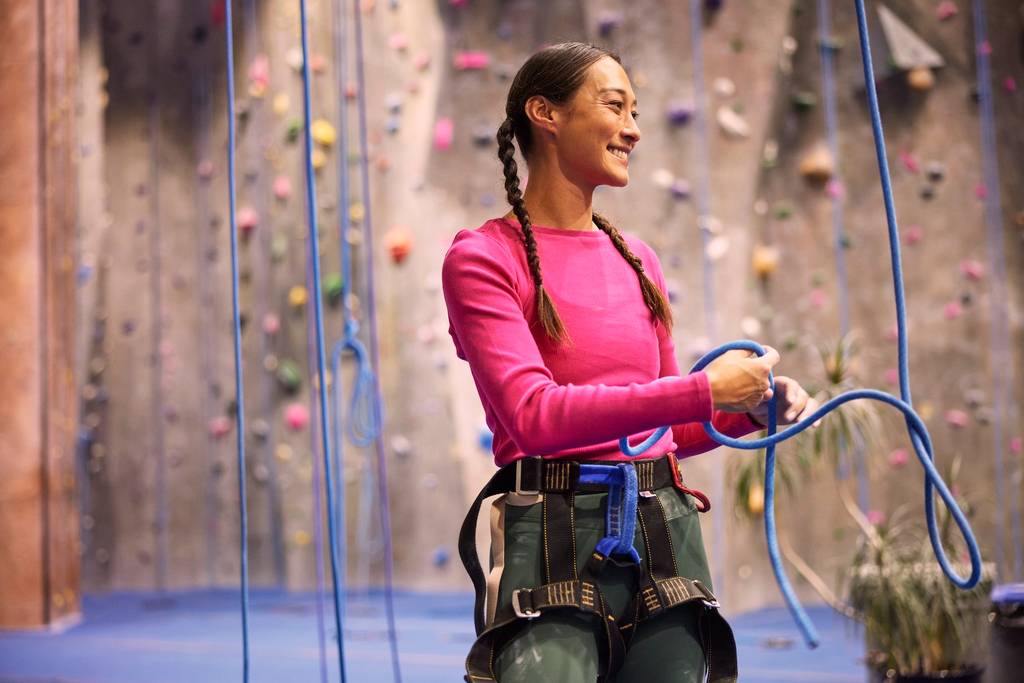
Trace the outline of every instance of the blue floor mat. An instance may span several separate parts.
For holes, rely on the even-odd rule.
[[[239,600],[237,591],[217,590],[164,593],[117,593],[85,597],[83,622],[58,634],[46,632],[0,632],[0,683],[194,683],[242,681]],[[808,651],[783,607],[729,617],[738,641],[741,679],[745,683],[814,681],[821,683],[861,683],[865,680],[862,636],[854,626],[825,607],[808,610],[821,633],[821,647]],[[453,683],[461,680],[465,654],[472,640],[472,596],[464,593],[401,593],[395,595],[403,679],[408,683]],[[316,602],[314,595],[255,589],[251,595],[250,628],[252,682],[321,681]],[[345,649],[347,680],[359,683],[392,680],[381,595],[351,595],[346,606]],[[330,600],[324,611],[328,681],[339,681]]]

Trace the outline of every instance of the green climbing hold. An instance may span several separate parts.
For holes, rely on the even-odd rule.
[[[329,304],[333,306],[337,305],[341,299],[343,287],[343,279],[341,275],[336,273],[331,273],[324,277],[323,284],[323,290],[327,298]]]
[[[797,111],[802,112],[806,112],[812,110],[817,106],[818,100],[817,96],[814,92],[803,90],[792,93],[792,102]]]
[[[286,141],[289,143],[293,143],[297,141],[303,129],[303,122],[299,119],[292,119],[288,124],[286,132]]]
[[[301,374],[297,365],[293,360],[286,359],[281,361],[278,365],[276,373],[276,377],[283,390],[290,394],[296,393],[301,386]]]
[[[843,235],[840,239],[840,246],[845,250],[850,250],[853,246],[853,242],[852,238],[848,235]]]
[[[793,213],[793,206],[788,202],[781,201],[776,204],[774,208],[774,215],[776,219],[783,220],[789,219]]]

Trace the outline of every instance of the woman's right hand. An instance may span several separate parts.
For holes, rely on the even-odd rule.
[[[766,354],[760,357],[751,351],[736,349],[728,351],[707,365],[704,369],[709,381],[715,410],[740,413],[752,410],[764,401],[770,399],[772,394],[769,379],[769,372],[780,360],[779,354],[773,347],[765,346]]]

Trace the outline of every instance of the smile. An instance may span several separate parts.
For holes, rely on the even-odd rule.
[[[628,154],[624,150],[617,148],[611,147],[607,147],[608,151],[614,156],[628,166]]]

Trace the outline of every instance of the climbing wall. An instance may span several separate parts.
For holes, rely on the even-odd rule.
[[[354,267],[349,305],[368,340],[367,234],[370,224],[385,422],[382,438],[389,477],[396,582],[406,588],[467,589],[454,544],[466,507],[493,469],[482,413],[468,368],[454,356],[440,286],[440,264],[455,232],[507,212],[494,138],[512,75],[537,47],[567,39],[600,43],[620,52],[642,106],[641,135],[628,188],[598,190],[594,204],[620,228],[648,240],[662,259],[676,313],[675,339],[682,368],[721,341],[747,336],[780,349],[778,372],[815,387],[824,377],[816,346],[839,337],[839,287],[831,241],[833,199],[842,197],[850,325],[860,337],[855,383],[891,390],[896,354],[882,206],[849,2],[832,9],[839,153],[827,149],[814,2],[707,3],[695,33],[688,3],[613,0],[361,2],[367,91],[356,88],[351,2],[346,3],[347,87],[339,91],[335,4],[317,0],[309,4],[317,198],[328,348],[343,335],[339,225],[347,213]],[[230,585],[238,582],[238,524],[228,218],[223,3],[205,1],[152,3],[82,2],[80,371],[83,421],[83,571],[88,589]],[[298,4],[279,0],[235,2],[239,225],[250,567],[253,584],[305,589],[316,586],[322,469],[309,336],[312,305],[304,192]],[[984,244],[984,185],[968,4],[937,14],[933,2],[903,2],[889,9],[944,61],[911,82],[888,59],[879,83],[904,237],[914,398],[933,433],[943,464],[959,453],[966,461],[958,488],[968,497],[987,559],[996,549],[991,428],[990,276]],[[690,483],[717,495],[703,530],[720,589],[732,610],[778,601],[761,537],[756,491],[737,493],[737,473],[758,454],[721,449],[685,463]],[[1020,14],[1007,3],[993,3],[990,17],[1009,295],[1013,355],[1005,370],[1024,377],[1020,354],[1020,133]],[[836,499],[836,466],[825,460],[780,500],[780,527],[793,546],[832,586],[850,557],[855,531]],[[378,585],[384,574],[376,450],[346,442],[343,449],[349,580],[357,586]],[[885,413],[870,452],[869,507],[875,520],[920,495],[920,476],[897,415]],[[1020,496],[1020,411],[1006,415],[1006,497]],[[370,204],[362,200],[357,102],[366,97]],[[335,383],[351,393],[356,362],[346,355]],[[339,167],[350,172],[349,204],[342,202]],[[695,34],[702,33],[700,74],[693,56]],[[1008,563],[1012,541],[1007,516],[1003,541]],[[702,248],[710,265],[710,291],[705,288]],[[706,295],[718,313],[705,319]],[[801,596],[817,599],[799,580]]]

